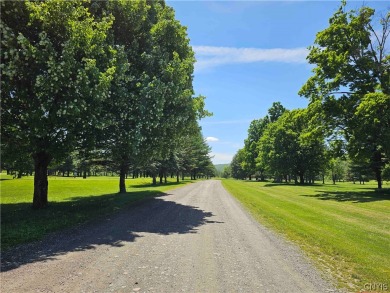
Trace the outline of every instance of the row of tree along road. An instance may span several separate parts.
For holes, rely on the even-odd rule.
[[[72,164],[72,158],[78,160],[80,164],[108,166],[120,174],[119,192],[126,192],[125,179],[129,170],[143,170],[152,176],[155,183],[157,175],[166,176],[167,172],[175,173],[179,179],[179,173],[190,173],[195,179],[198,173],[210,175],[213,169],[209,156],[209,148],[204,141],[197,120],[211,114],[204,110],[204,96],[193,97],[192,77],[195,59],[185,28],[175,18],[173,9],[165,5],[164,1],[1,1],[1,70],[2,104],[1,127],[2,167],[21,171],[33,158],[34,164],[34,185],[33,208],[42,208],[48,204],[48,168],[50,164],[59,165]]]
[[[383,175],[390,179],[390,60],[388,40],[390,32],[390,12],[380,12],[380,16],[376,15],[374,10],[368,7],[363,7],[357,11],[346,11],[346,3],[342,2],[341,6],[329,20],[329,27],[317,34],[314,45],[309,48],[308,62],[314,65],[313,76],[309,78],[298,93],[310,100],[307,108],[288,111],[279,103],[274,103],[266,117],[251,122],[244,147],[238,151],[234,157],[229,170],[225,171],[225,176],[231,175],[236,178],[249,178],[254,175],[259,179],[265,179],[266,175],[281,181],[293,180],[297,183],[312,182],[316,179],[324,180],[325,175],[329,172],[334,182],[340,177],[341,169],[347,169],[351,180],[362,180],[372,177],[378,181],[378,189],[382,188]]]

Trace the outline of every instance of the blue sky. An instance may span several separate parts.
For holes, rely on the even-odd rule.
[[[307,100],[296,93],[311,75],[311,67],[306,61],[307,47],[313,44],[316,33],[326,28],[330,18],[340,5],[339,1],[221,1],[167,1],[167,4],[175,9],[177,18],[186,28],[198,61],[195,65],[194,82],[195,93],[206,96],[206,108],[214,113],[213,117],[203,119],[200,123],[204,135],[212,148],[213,162],[217,164],[230,162],[237,150],[242,147],[251,121],[265,116],[269,107],[276,101],[280,101],[287,109],[307,107]],[[369,1],[349,1],[348,8],[359,8],[364,3],[382,13],[387,12],[390,6],[389,1]]]

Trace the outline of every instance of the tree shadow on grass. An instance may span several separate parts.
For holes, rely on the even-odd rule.
[[[59,221],[66,226],[75,225],[77,217],[81,217],[88,211],[94,210],[98,213],[107,214],[107,210],[101,208],[111,204],[110,214],[77,226],[46,235],[42,240],[17,246],[2,253],[1,258],[1,271],[8,271],[30,263],[54,260],[59,256],[72,252],[93,249],[100,245],[105,245],[113,247],[120,247],[141,237],[140,233],[153,233],[162,235],[196,233],[198,227],[206,224],[219,223],[209,219],[213,214],[192,206],[184,205],[168,200],[163,197],[151,197],[162,193],[146,191],[135,193],[139,197],[149,197],[149,200],[141,200],[112,214],[112,210],[121,209],[117,203],[127,198],[135,195],[131,193],[121,194],[108,194],[99,196],[77,197],[65,202],[52,202],[47,209],[37,211],[31,210],[31,203],[7,204],[2,204],[2,237],[18,237],[17,233],[34,233],[34,226],[39,225],[43,230],[50,231],[50,223]],[[18,231],[13,235],[6,235]],[[69,220],[70,224],[64,223]]]
[[[307,184],[309,183],[301,184],[296,184],[293,182],[287,183],[283,182],[285,183],[268,183],[264,185],[264,187],[268,187],[283,186],[288,186],[305,187],[321,186],[324,184],[317,183],[313,183]]]
[[[360,192],[352,191],[351,192],[345,191],[332,191],[316,190],[317,194],[313,195],[303,195],[301,196],[312,197],[317,198],[321,200],[331,200],[339,202],[365,203],[379,201],[383,201],[390,200],[390,188],[385,190],[377,191],[378,190],[364,191],[358,191]]]

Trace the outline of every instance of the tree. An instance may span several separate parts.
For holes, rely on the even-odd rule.
[[[248,136],[244,143],[244,160],[242,164],[243,169],[249,176],[251,179],[251,175],[256,173],[256,172],[260,173],[261,180],[264,180],[264,174],[265,168],[258,162],[257,164],[256,159],[258,154],[257,151],[257,145],[267,125],[271,122],[275,122],[286,110],[281,104],[280,102],[274,102],[268,110],[268,114],[263,118],[252,121],[249,127],[248,132]]]
[[[279,102],[273,102],[272,106],[268,109],[268,119],[271,123],[276,121],[278,120],[280,116],[284,115],[283,114],[286,110],[286,108],[282,106],[283,105]]]
[[[330,176],[333,182],[333,184],[336,184],[336,181],[344,179],[344,178],[346,174],[346,168],[347,170],[346,162],[342,160],[339,158],[332,158],[331,160],[330,158],[329,164]]]
[[[135,163],[140,152],[142,138],[142,129],[151,125],[151,116],[155,118],[156,112],[162,109],[155,106],[161,104],[159,101],[163,91],[159,82],[154,80],[155,74],[148,63],[155,61],[151,55],[153,45],[150,30],[157,20],[155,14],[156,5],[152,2],[150,6],[144,1],[96,1],[93,6],[93,11],[97,17],[101,14],[111,14],[116,19],[108,33],[110,45],[113,49],[112,64],[116,70],[110,89],[110,94],[104,102],[104,114],[102,118],[105,125],[102,140],[102,148],[106,150],[106,157],[111,160],[111,164],[119,173],[119,193],[126,193],[125,179],[131,165]]]
[[[360,162],[354,161],[350,161],[348,165],[348,169],[347,171],[349,175],[350,179],[352,179],[352,180],[354,184],[357,179],[362,185],[366,180],[366,179],[370,178],[372,174],[372,170],[369,165],[368,159],[364,159],[366,160]]]
[[[165,5],[164,1],[94,1],[91,9],[97,18],[111,14],[115,20],[109,32],[109,43],[112,48],[113,56],[111,63],[115,68],[115,75],[110,87],[110,96],[105,100],[104,109],[105,114],[103,119],[105,126],[102,146],[118,171],[120,176],[119,185],[119,192],[126,192],[125,178],[131,166],[143,166],[148,168],[155,181],[156,173],[165,174],[172,164],[176,165],[177,140],[182,136],[186,136],[188,127],[196,122],[196,117],[210,114],[204,108],[204,96],[193,98],[192,79],[194,56],[185,28],[175,18],[173,9]]]
[[[142,157],[147,156],[146,160],[163,161],[167,161],[171,155],[177,153],[178,140],[182,137],[188,135],[188,131],[193,129],[197,135],[197,126],[196,119],[202,110],[208,112],[203,109],[204,101],[204,97],[193,98],[192,77],[195,59],[193,50],[190,45],[186,30],[175,17],[173,9],[165,5],[161,5],[161,9],[157,10],[157,21],[150,31],[153,42],[153,49],[151,53],[153,59],[151,63],[152,69],[155,75],[153,83],[157,85],[154,87],[160,89],[153,95],[147,95],[143,98],[145,105],[148,100],[153,110],[153,115],[141,115],[143,123],[147,124],[147,127],[141,127],[141,135],[143,139],[141,145],[143,152]],[[146,111],[151,111],[150,107],[144,107]]]
[[[244,179],[246,178],[246,174],[242,167],[242,164],[244,160],[245,152],[244,154],[244,149],[241,149],[237,151],[237,152],[233,157],[232,161],[230,165],[231,171],[231,176],[236,179]]]
[[[298,149],[297,140],[297,134],[292,132],[286,132],[287,129],[284,120],[290,112],[286,112],[283,116],[273,123],[268,124],[263,134],[258,143],[257,152],[258,150],[257,164],[267,171],[280,178],[293,173],[292,167],[294,164],[293,159],[293,154],[296,154]]]
[[[20,146],[2,145],[1,148],[1,159],[2,169],[6,169],[8,173],[14,174],[14,176],[21,179],[23,174],[32,174],[34,168],[34,164],[33,159],[29,156],[27,152],[20,148]]]
[[[1,120],[2,140],[5,145],[19,147],[13,151],[25,152],[33,157],[35,166],[33,208],[43,208],[48,204],[47,193],[48,189],[47,168],[53,158],[64,158],[91,125],[99,125],[100,105],[107,95],[114,70],[107,63],[107,47],[103,45],[112,22],[111,17],[105,17],[97,21],[80,1],[47,1],[43,2],[29,1],[2,1],[1,26],[2,111]]]
[[[211,152],[211,148],[207,144],[201,133],[201,128],[197,126],[197,131],[193,132],[191,135],[187,135],[182,145],[182,152],[180,153],[183,171],[189,173],[192,179],[196,179],[197,175],[201,173],[205,173],[211,175],[212,171],[211,166],[212,165],[211,160],[209,154]]]
[[[208,113],[203,109],[204,101],[204,97],[193,98],[192,77],[195,59],[193,50],[190,45],[186,30],[175,17],[173,9],[165,5],[161,5],[161,9],[157,10],[157,22],[151,29],[151,34],[153,42],[153,49],[151,53],[153,57],[152,68],[155,75],[155,83],[160,85],[160,91],[156,91],[155,95],[150,97],[150,104],[155,111],[154,115],[146,115],[142,116],[144,122],[149,123],[148,127],[141,128],[141,132],[143,139],[142,146],[143,152],[157,160],[164,160],[168,159],[171,153],[176,151],[177,141],[183,136],[188,135],[188,131],[192,129],[197,133],[198,126],[195,119],[200,115]],[[151,111],[148,106],[145,111]]]
[[[66,172],[67,176],[68,177],[70,176],[70,172],[73,172],[75,167],[74,165],[72,156],[68,156],[59,166],[59,171],[61,171],[64,177]]]
[[[336,184],[336,180],[344,177],[345,175],[347,163],[346,154],[347,156],[345,140],[341,137],[337,137],[333,136],[330,140],[329,139],[326,145],[325,156],[325,163],[321,171],[321,174],[323,178],[323,183],[325,183],[325,174],[329,174],[333,184]]]
[[[300,90],[299,94],[309,98],[311,103],[320,101],[326,114],[329,126],[333,129],[342,129],[346,139],[351,147],[352,158],[363,155],[369,158],[371,166],[376,174],[379,189],[381,186],[381,171],[383,167],[384,155],[382,143],[386,138],[381,136],[384,131],[380,131],[375,137],[363,136],[365,120],[364,115],[358,114],[363,112],[364,106],[359,106],[374,95],[384,97],[390,95],[390,57],[386,52],[387,41],[390,31],[390,11],[379,22],[380,30],[373,22],[374,10],[368,7],[363,7],[358,11],[345,11],[346,2],[344,0],[340,7],[330,19],[329,27],[317,34],[315,44],[309,48],[310,52],[307,58],[310,63],[316,65],[313,71],[313,75]],[[374,119],[381,119],[379,113],[372,112]],[[365,152],[356,152],[361,147],[365,148]],[[380,124],[376,127],[385,127]],[[369,144],[369,149],[365,146]]]
[[[389,181],[390,181],[390,164],[388,164],[384,167],[382,175],[384,179],[384,180]]]
[[[231,177],[231,166],[229,165],[227,166],[225,166],[222,172],[221,176],[224,178],[226,178],[226,179]]]
[[[310,182],[314,180],[315,175],[321,171],[325,160],[325,151],[323,130],[315,125],[319,125],[310,117],[308,109],[295,109],[297,110],[287,111],[277,120],[273,123],[268,124],[258,144],[258,151],[259,153],[257,161],[265,167],[277,177],[287,180],[287,176],[293,176],[297,184],[298,177],[300,183],[303,184],[305,179]]]
[[[358,123],[353,131],[349,141],[349,145],[348,150],[353,161],[357,162],[361,162],[367,159],[369,167],[374,171],[376,179],[378,183],[378,188],[381,188],[382,184],[382,171],[385,165],[389,162],[390,154],[390,96],[383,93],[371,93],[364,96],[355,113],[355,118]]]
[[[244,145],[244,160],[242,163],[243,170],[250,176],[256,172],[256,162],[255,160],[257,156],[256,147],[257,149],[257,144],[265,128],[269,122],[267,115],[265,118],[252,121],[249,127],[248,132],[248,136],[246,140],[245,138]]]

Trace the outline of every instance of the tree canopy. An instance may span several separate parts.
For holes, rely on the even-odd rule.
[[[365,6],[358,10],[345,11],[346,4],[344,0],[340,7],[329,20],[329,27],[317,34],[314,45],[309,48],[308,62],[316,66],[313,70],[313,75],[300,90],[299,94],[308,98],[311,103],[320,102],[330,128],[342,133],[348,142],[350,155],[353,160],[364,157],[369,160],[378,182],[378,189],[382,186],[381,172],[384,165],[389,159],[386,145],[388,145],[387,120],[388,115],[382,111],[373,111],[378,106],[383,107],[384,112],[389,108],[390,82],[390,56],[386,50],[390,31],[390,12],[380,19],[379,24],[374,22],[374,10]],[[374,126],[369,128],[369,124]]]
[[[48,1],[1,1],[1,35],[2,106],[1,125],[3,151],[17,153],[22,157],[30,156],[34,159],[35,169],[33,207],[38,208],[47,206],[47,175],[48,165],[54,161],[59,162],[71,157],[74,151],[82,162],[97,160],[107,162],[120,173],[119,192],[126,192],[124,179],[130,167],[141,166],[153,161],[167,161],[179,152],[179,142],[183,137],[191,135],[199,139],[199,130],[189,132],[188,129],[198,129],[197,120],[211,114],[204,109],[204,96],[193,97],[192,78],[195,59],[185,28],[175,18],[174,11],[162,1],[67,1],[52,0]],[[199,147],[209,165],[209,149],[199,144],[192,147]],[[15,161],[9,154],[4,157]]]

